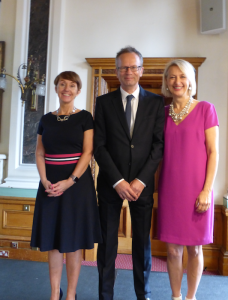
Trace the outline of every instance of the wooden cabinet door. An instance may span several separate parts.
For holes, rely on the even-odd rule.
[[[91,99],[91,112],[94,117],[97,96],[105,94],[118,88],[120,84],[115,72],[115,58],[86,58],[87,61],[92,68]],[[170,60],[175,58],[164,57],[162,58],[144,58],[144,70],[143,75],[140,79],[140,84],[144,89],[157,94],[161,94],[162,78],[165,66]],[[132,250],[131,246],[132,242],[132,236],[130,212],[127,201],[125,199],[121,212],[118,236],[119,242],[118,253],[123,253],[130,254]],[[155,176],[154,206],[152,217],[151,231],[152,251],[154,255],[166,255],[165,245],[157,239],[157,214],[158,182],[160,170],[159,166]],[[191,63],[195,67],[196,73],[196,80],[198,76],[198,67],[204,62],[205,58],[193,57],[189,58],[183,58]],[[92,159],[91,164],[92,174],[96,185],[96,179],[99,169],[94,159]],[[86,250],[85,253],[86,253],[85,257],[96,259],[96,253],[92,250]],[[170,99],[166,98],[165,105],[169,104]]]

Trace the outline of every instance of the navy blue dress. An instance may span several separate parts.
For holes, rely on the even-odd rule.
[[[41,252],[56,249],[61,253],[73,252],[79,249],[92,249],[95,243],[102,242],[96,195],[90,167],[88,167],[77,183],[73,185],[60,196],[56,197],[48,197],[41,182],[39,184],[35,206],[31,242],[31,247],[39,247]],[[47,178],[53,184],[59,181],[67,179],[73,172],[82,152],[84,131],[93,129],[93,119],[89,112],[83,110],[78,113],[71,115],[68,120],[63,122],[57,121],[57,117],[51,113],[44,115],[39,122],[38,134],[42,135],[42,140],[45,150],[45,162]]]

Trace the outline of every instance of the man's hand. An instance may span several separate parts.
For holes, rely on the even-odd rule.
[[[115,189],[118,194],[119,194],[120,198],[124,200],[126,199],[131,202],[132,201],[136,201],[138,197],[137,196],[135,192],[133,190],[130,185],[127,181],[124,180],[122,181],[116,185]]]
[[[138,179],[134,179],[130,184],[130,186],[137,196],[137,200],[138,199],[142,192],[145,187]]]

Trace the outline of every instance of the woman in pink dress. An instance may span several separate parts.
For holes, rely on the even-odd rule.
[[[191,64],[183,60],[178,59],[171,62],[166,66],[163,77],[162,91],[165,96],[172,97],[172,103],[165,108],[166,114],[164,133],[165,146],[163,164],[159,184],[158,214],[159,230],[158,235],[159,239],[167,243],[167,264],[172,292],[172,299],[177,300],[182,299],[181,290],[181,285],[183,274],[182,259],[184,246],[186,246],[188,254],[187,276],[188,290],[185,300],[196,299],[195,295],[200,281],[203,269],[203,258],[202,245],[213,242],[213,232],[214,212],[213,193],[212,189],[217,169],[218,161],[218,119],[214,106],[206,101],[199,101],[192,98],[196,92],[195,70]]]

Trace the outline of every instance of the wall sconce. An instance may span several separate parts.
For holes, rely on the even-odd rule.
[[[25,63],[24,63],[19,66],[17,74],[17,78],[7,73],[5,69],[2,69],[0,75],[0,89],[1,89],[5,90],[6,86],[6,75],[10,76],[11,77],[17,81],[21,90],[21,95],[22,105],[23,107],[24,101],[27,101],[31,99],[31,107],[30,105],[31,110],[36,111],[37,111],[38,101],[38,96],[45,96],[46,89],[45,82],[45,75],[44,73],[40,79],[39,76],[39,60],[38,60],[31,55],[28,60],[27,66]],[[27,73],[25,78],[24,79],[24,84],[22,81],[20,73],[21,73],[21,70],[24,70],[27,69]]]

